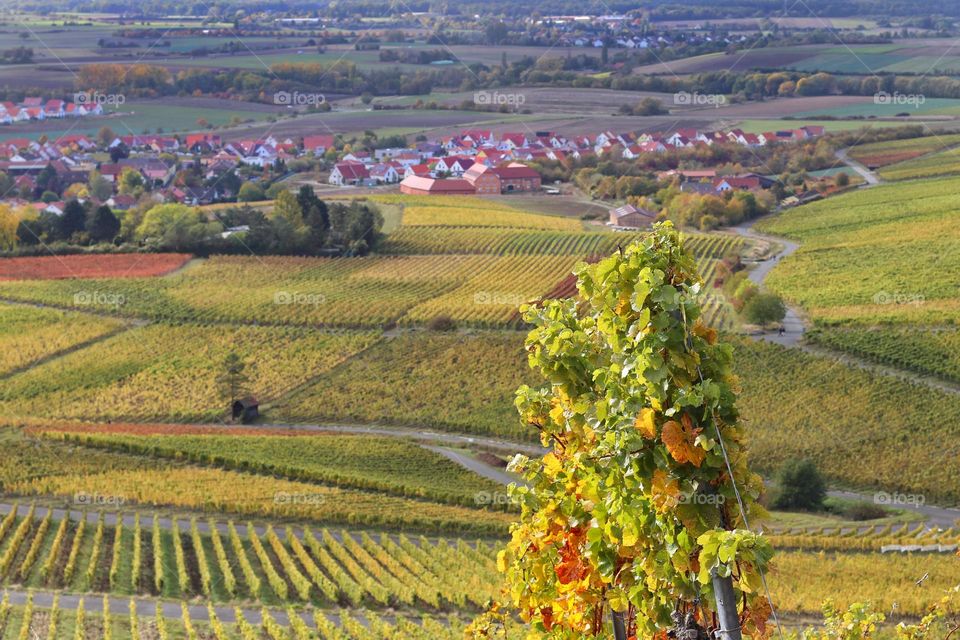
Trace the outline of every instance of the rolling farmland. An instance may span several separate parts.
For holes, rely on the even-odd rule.
[[[949,348],[954,333],[960,292],[955,277],[960,236],[960,225],[953,209],[958,179],[941,179],[885,185],[804,207],[805,211],[784,214],[763,222],[762,229],[800,240],[802,248],[779,265],[768,278],[768,285],[805,309],[817,329],[810,335],[817,343],[849,352],[865,358],[923,374],[955,380],[956,373]]]

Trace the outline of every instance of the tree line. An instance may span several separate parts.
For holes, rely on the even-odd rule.
[[[148,197],[129,210],[116,211],[91,199],[69,199],[60,213],[23,206],[15,209],[7,205],[0,206],[0,249],[10,253],[27,254],[50,251],[122,251],[145,250],[188,252],[200,254],[225,253],[246,253],[282,255],[363,255],[376,248],[382,236],[383,217],[373,204],[354,200],[347,202],[326,202],[318,198],[311,187],[305,185],[295,194],[289,191],[280,191],[268,212],[245,204],[218,211],[174,203],[158,203]]]

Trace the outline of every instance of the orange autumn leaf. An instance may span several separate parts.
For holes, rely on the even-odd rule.
[[[544,626],[548,631],[553,628],[553,611],[551,607],[541,607],[540,612]]]
[[[692,420],[684,413],[682,424],[672,420],[664,423],[661,435],[662,440],[671,455],[677,462],[682,464],[688,462],[699,468],[706,456],[706,452],[693,443],[701,430],[693,428]]]
[[[650,408],[643,408],[637,417],[634,425],[644,438],[651,439],[655,439],[657,434],[655,420],[656,412]]]
[[[560,584],[569,584],[583,579],[589,573],[589,567],[583,558],[579,547],[582,541],[581,531],[573,528],[559,551],[560,560],[555,567],[555,573]]]
[[[747,612],[746,618],[742,626],[744,630],[749,632],[752,637],[763,638],[769,637],[767,626],[767,622],[771,615],[771,608],[766,598],[757,598]]]
[[[671,478],[663,470],[659,469],[654,472],[653,477],[651,491],[653,502],[656,509],[661,512],[665,512],[676,506],[679,502],[680,493],[679,484],[676,480]]]
[[[712,345],[716,343],[718,335],[717,330],[711,327],[705,326],[699,318],[692,329],[693,334],[704,339],[708,344]]]

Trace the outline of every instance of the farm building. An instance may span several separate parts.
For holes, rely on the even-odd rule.
[[[477,192],[473,184],[464,179],[438,179],[412,175],[405,178],[400,184],[401,193],[412,195],[473,195]]]
[[[522,164],[518,163],[512,163],[504,167],[497,167],[492,170],[500,179],[501,187],[501,193],[538,191],[541,187],[541,176],[537,171]]]
[[[259,402],[253,397],[247,397],[242,399],[234,401],[232,405],[232,417],[234,421],[240,420],[244,424],[251,422],[259,417]]]
[[[477,163],[472,166],[464,173],[463,178],[472,184],[479,195],[499,195],[501,192],[501,179],[494,170],[480,163]]]
[[[649,227],[657,218],[657,212],[648,209],[636,207],[628,204],[622,207],[610,210],[610,216],[608,225],[620,228],[640,229]]]

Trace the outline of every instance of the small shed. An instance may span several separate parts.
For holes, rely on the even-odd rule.
[[[635,229],[648,228],[656,219],[658,214],[654,211],[640,207],[636,207],[628,204],[622,207],[610,210],[610,215],[608,225],[618,228]]]
[[[232,417],[234,421],[240,420],[242,423],[246,424],[255,420],[259,417],[259,403],[255,398],[251,396],[233,402],[232,409]]]

